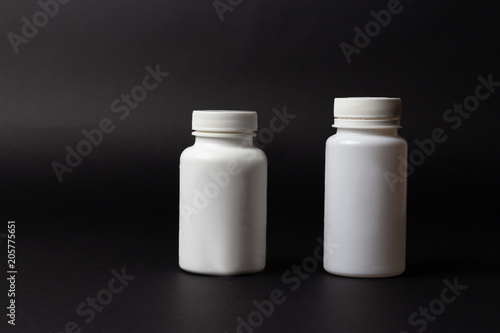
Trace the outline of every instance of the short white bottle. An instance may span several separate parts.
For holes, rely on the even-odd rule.
[[[257,129],[257,113],[252,111],[193,111],[192,124],[195,141],[194,145],[184,150],[180,158],[180,214],[179,237],[179,266],[184,270],[195,273],[213,275],[234,275],[258,272],[264,269],[266,258],[266,203],[267,181],[267,159],[263,151],[253,146],[253,138]]]
[[[342,276],[371,278],[396,276],[404,272],[405,266],[406,232],[406,176],[407,142],[396,133],[400,127],[401,103],[400,98],[336,98],[334,102],[334,125],[337,129],[337,133],[329,138],[326,142],[324,248],[324,267],[327,272]]]

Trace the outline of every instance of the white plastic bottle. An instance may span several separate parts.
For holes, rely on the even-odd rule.
[[[336,98],[334,104],[334,125],[337,129],[337,133],[328,139],[326,145],[325,189],[325,228],[324,269],[330,273],[343,276],[372,278],[396,276],[404,272],[405,265],[406,229],[406,178],[407,142],[396,133],[400,127],[401,103],[400,98]]]
[[[184,150],[180,158],[180,215],[179,238],[179,266],[184,270],[195,273],[213,275],[232,275],[258,272],[264,269],[266,253],[266,202],[267,180],[267,160],[264,152],[253,145],[253,138],[257,129],[257,113],[252,111],[193,111],[192,126],[195,139],[194,145]]]

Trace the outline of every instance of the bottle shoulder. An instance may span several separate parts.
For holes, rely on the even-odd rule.
[[[214,146],[196,145],[188,147],[181,153],[180,160],[183,161],[222,161],[235,160],[251,162],[267,162],[267,158],[264,152],[260,149],[254,146]]]
[[[407,141],[402,137],[398,135],[379,135],[361,134],[341,134],[337,133],[329,137],[326,142],[326,146],[339,145],[363,145],[361,146],[370,145],[407,145]]]

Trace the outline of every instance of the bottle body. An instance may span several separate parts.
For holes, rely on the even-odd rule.
[[[338,132],[327,140],[326,147],[325,174],[325,242],[324,265],[325,270],[333,274],[356,277],[387,277],[401,274],[405,268],[406,228],[406,177],[399,177],[396,182],[392,177],[399,174],[402,168],[401,163],[407,159],[407,142],[397,135],[397,128],[387,128],[351,127],[349,128],[338,128]]]
[[[182,152],[180,160],[180,216],[179,239],[179,264],[182,269],[195,273],[214,275],[230,275],[251,273],[260,271],[265,268],[266,245],[266,202],[267,180],[267,160],[264,152],[253,146],[251,134],[200,133],[196,137],[196,143]]]

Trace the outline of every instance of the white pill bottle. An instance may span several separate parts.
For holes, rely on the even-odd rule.
[[[195,143],[183,151],[180,158],[180,214],[179,237],[179,265],[183,270],[195,273],[211,275],[234,275],[258,272],[264,269],[266,258],[266,207],[267,179],[267,159],[263,151],[254,146],[253,141],[257,127],[257,113],[252,111],[224,111],[193,111],[192,126]]]
[[[326,141],[324,247],[324,267],[327,272],[342,276],[372,278],[396,276],[402,273],[405,269],[406,227],[406,198],[407,184],[406,180],[407,142],[396,133],[400,127],[401,103],[400,98],[336,98],[334,102],[334,126],[338,129],[336,133]]]

